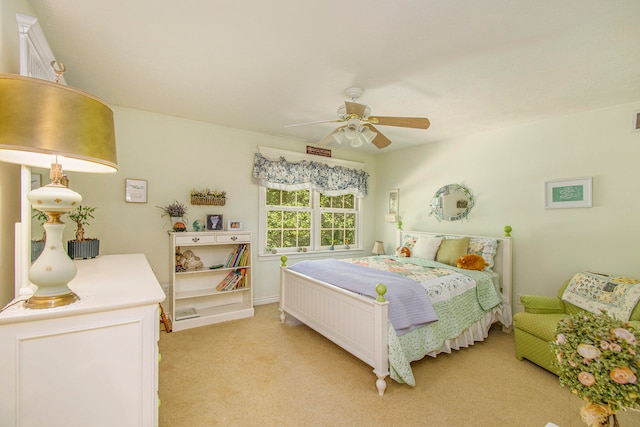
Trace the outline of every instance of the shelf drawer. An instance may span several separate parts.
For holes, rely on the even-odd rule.
[[[216,243],[215,236],[211,235],[203,235],[201,236],[176,236],[175,239],[176,245],[202,244],[209,244]]]
[[[216,236],[216,239],[217,243],[247,243],[251,241],[250,235],[246,234],[239,234],[237,235],[222,235]]]

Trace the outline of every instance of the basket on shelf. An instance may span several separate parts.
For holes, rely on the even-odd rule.
[[[224,197],[197,196],[191,196],[191,205],[207,205],[224,206],[226,202],[226,198]]]

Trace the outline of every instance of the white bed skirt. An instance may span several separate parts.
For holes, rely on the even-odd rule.
[[[458,337],[451,339],[445,341],[439,350],[428,353],[427,356],[435,357],[441,353],[451,353],[452,350],[459,350],[462,348],[466,348],[472,345],[476,342],[483,341],[488,337],[489,330],[494,323],[499,322],[505,327],[510,326],[511,321],[503,322],[503,311],[504,304],[486,313],[482,318],[460,334]]]

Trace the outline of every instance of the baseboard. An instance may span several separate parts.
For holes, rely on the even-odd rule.
[[[277,295],[275,296],[265,297],[256,299],[255,298],[253,302],[254,306],[268,304],[274,303],[278,303],[280,301],[280,297]]]

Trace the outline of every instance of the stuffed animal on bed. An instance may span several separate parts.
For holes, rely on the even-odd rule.
[[[472,270],[477,270],[481,271],[485,269],[485,267],[489,265],[482,256],[475,254],[467,254],[457,259],[457,267],[460,268]]]

